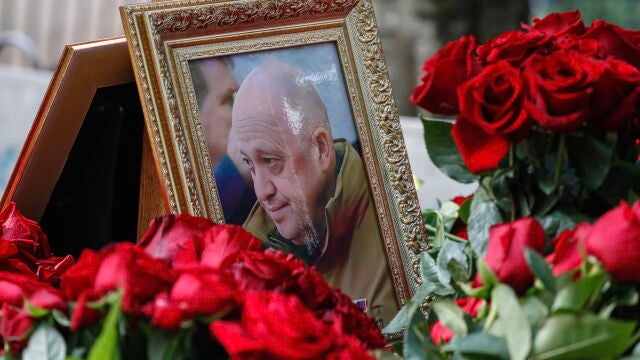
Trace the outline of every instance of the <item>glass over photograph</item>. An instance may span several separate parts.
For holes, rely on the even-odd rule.
[[[204,138],[226,222],[241,225],[263,241],[266,246],[292,253],[310,265],[314,265],[329,284],[344,291],[381,324],[387,323],[397,311],[398,307],[366,170],[360,155],[360,145],[355,127],[338,53],[334,43],[327,42],[289,48],[191,60],[189,64]]]

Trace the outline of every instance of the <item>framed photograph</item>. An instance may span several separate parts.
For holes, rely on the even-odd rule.
[[[121,11],[158,170],[162,177],[162,191],[172,212],[204,216],[216,221],[242,225],[270,247],[292,253],[318,269],[329,284],[344,291],[382,325],[386,324],[421,282],[417,256],[428,247],[421,214],[370,0],[247,0],[229,1],[201,0],[122,6]]]

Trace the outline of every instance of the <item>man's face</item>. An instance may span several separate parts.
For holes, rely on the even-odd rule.
[[[322,172],[317,155],[317,151],[310,140],[300,139],[293,134],[293,130],[287,126],[287,119],[273,119],[260,113],[260,107],[256,106],[256,114],[245,116],[245,120],[234,121],[234,129],[231,134],[243,157],[243,161],[250,171],[252,176],[256,195],[262,206],[275,223],[278,230],[284,237],[300,245],[304,244],[309,245],[308,240],[317,240],[318,225],[323,226],[325,205],[321,195],[326,184]]]
[[[231,124],[231,119],[233,100],[235,93],[238,89],[238,85],[231,72],[230,66],[226,61],[220,60],[212,59],[202,64],[201,69],[206,82],[208,91],[201,107],[200,112],[204,135],[209,151],[211,159],[216,163],[223,157],[226,152],[228,135]]]

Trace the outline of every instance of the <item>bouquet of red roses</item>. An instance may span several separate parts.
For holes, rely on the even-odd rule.
[[[260,241],[238,226],[215,224],[206,219],[183,215],[168,215],[155,219],[138,244],[120,243],[109,245],[99,251],[84,250],[75,263],[71,257],[54,257],[49,250],[47,239],[37,223],[22,216],[13,204],[0,213],[0,341],[3,345],[0,356],[5,359],[186,359],[215,358],[250,359],[373,359],[372,350],[384,347],[385,342],[373,319],[368,317],[343,293],[330,287],[316,271],[291,255],[276,251],[262,249]]]
[[[474,196],[443,203],[438,211],[426,211],[424,217],[431,236],[430,249],[420,257],[423,284],[386,330],[393,332],[405,327],[404,355],[411,358],[556,359],[616,358],[623,354],[640,357],[639,332],[640,236],[640,167],[637,163],[640,143],[640,31],[630,31],[600,20],[586,27],[577,11],[550,15],[523,27],[523,31],[508,31],[480,45],[472,35],[449,43],[424,64],[425,73],[411,100],[441,119],[423,119],[428,153],[434,163],[451,178],[463,182],[479,182]],[[426,297],[434,299],[432,315],[426,323],[420,310]]]

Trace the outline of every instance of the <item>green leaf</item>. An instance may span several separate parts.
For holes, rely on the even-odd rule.
[[[427,251],[420,254],[420,269],[422,278],[424,282],[419,289],[419,293],[421,288],[424,293],[423,299],[427,296],[446,296],[454,293],[455,291],[450,285],[449,283],[444,284],[440,282],[438,275],[438,267],[436,262]]]
[[[555,279],[549,266],[543,257],[537,252],[529,248],[525,248],[524,254],[527,262],[533,274],[539,279],[540,279],[545,288],[554,294],[556,293],[556,288]]]
[[[71,326],[70,325],[70,320],[67,315],[63,312],[57,309],[53,309],[51,313],[55,321],[62,326],[67,327]]]
[[[471,207],[471,203],[473,198],[469,198],[463,202],[458,211],[458,215],[462,221],[467,225],[468,221],[470,215]]]
[[[111,305],[103,323],[102,328],[98,337],[89,352],[87,360],[117,360],[121,358],[119,346],[119,322],[121,314],[120,303],[122,298],[118,297]]]
[[[475,198],[471,205],[471,214],[469,218],[468,228],[469,240],[474,251],[479,257],[484,257],[488,243],[489,232],[490,227],[503,221],[501,214],[497,206],[491,201],[476,202]]]
[[[549,359],[614,359],[628,347],[631,336],[636,324],[630,321],[623,321],[599,318],[591,314],[578,315],[572,314],[559,314],[549,318],[537,334],[533,345],[533,358],[538,360]]]
[[[532,338],[531,327],[528,320],[518,302],[515,292],[509,286],[502,284],[497,284],[492,291],[492,304],[497,310],[500,321],[499,323],[502,328],[502,332],[505,336],[511,359],[516,360],[522,360],[526,359],[531,348]]]
[[[589,302],[593,302],[594,298],[600,296],[602,286],[603,286],[606,279],[604,273],[600,273],[579,279],[577,282],[572,282],[559,290],[551,308],[552,312],[565,311],[581,311],[585,309],[585,305]]]
[[[25,307],[29,315],[34,318],[40,318],[45,316],[49,314],[50,310],[40,308],[33,306],[25,297],[24,301]]]
[[[404,342],[403,355],[405,360],[416,360],[431,359],[438,360],[443,359],[438,349],[432,341],[429,335],[427,325],[421,312],[419,311],[415,311],[405,332],[404,337]]]
[[[473,355],[480,356],[484,359],[502,359],[509,360],[509,354],[508,349],[504,339],[484,333],[472,333],[465,337],[459,337],[454,339],[448,344],[441,347],[442,351],[457,352],[466,355]]]
[[[66,343],[62,335],[53,327],[45,323],[41,323],[31,336],[28,344],[22,354],[22,360],[64,360],[66,355]]]
[[[420,259],[420,273],[423,281],[428,282],[438,282],[437,267],[436,260],[432,258],[428,252],[423,252],[419,255]]]
[[[530,324],[531,324],[533,329],[537,328],[542,324],[549,314],[549,310],[547,306],[543,302],[543,301],[536,297],[527,297],[521,302],[521,307]]]
[[[605,179],[610,169],[613,154],[615,142],[599,139],[588,132],[583,132],[583,136],[571,136],[567,137],[567,151],[569,158],[570,165],[575,169],[578,176],[587,190],[594,190],[601,186]]]
[[[460,206],[452,201],[445,201],[440,207],[439,211],[442,215],[443,223],[445,231],[450,231],[458,217],[458,213]]]
[[[391,334],[399,332],[409,327],[410,322],[414,315],[419,309],[423,301],[418,301],[408,300],[389,323],[382,331],[383,333],[387,334]]]
[[[161,329],[152,329],[147,346],[147,358],[150,360],[173,360],[174,356],[172,354],[175,349],[179,344],[178,344],[180,336],[179,336],[178,332],[172,332]]]
[[[383,349],[378,349],[370,351],[374,358],[378,360],[402,360],[401,356],[391,351]]]
[[[434,165],[449,177],[459,182],[467,184],[476,181],[476,176],[470,173],[466,167],[455,144],[451,135],[452,123],[421,118],[424,128],[424,136],[428,154]]]
[[[544,229],[548,237],[555,238],[562,232],[565,230],[574,228],[578,223],[584,221],[588,220],[580,215],[578,215],[568,214],[561,210],[557,210],[543,217],[537,218],[540,222]]]
[[[478,267],[478,271],[483,284],[492,286],[500,282],[495,274],[481,258],[478,258],[477,261]]]
[[[455,281],[467,281],[471,274],[470,262],[466,255],[465,250],[467,243],[462,243],[446,239],[438,255],[436,262],[437,267],[436,269],[440,283],[447,285],[451,283],[452,276]]]
[[[610,171],[602,185],[597,191],[597,195],[605,201],[612,207],[617,206],[620,201],[627,198],[632,193],[640,193],[640,166],[638,166],[632,162],[622,160],[614,156]]]
[[[466,335],[468,331],[466,323],[464,319],[464,314],[461,308],[452,301],[447,299],[445,299],[433,303],[432,308],[434,312],[443,325],[452,330],[456,335],[461,337]]]

